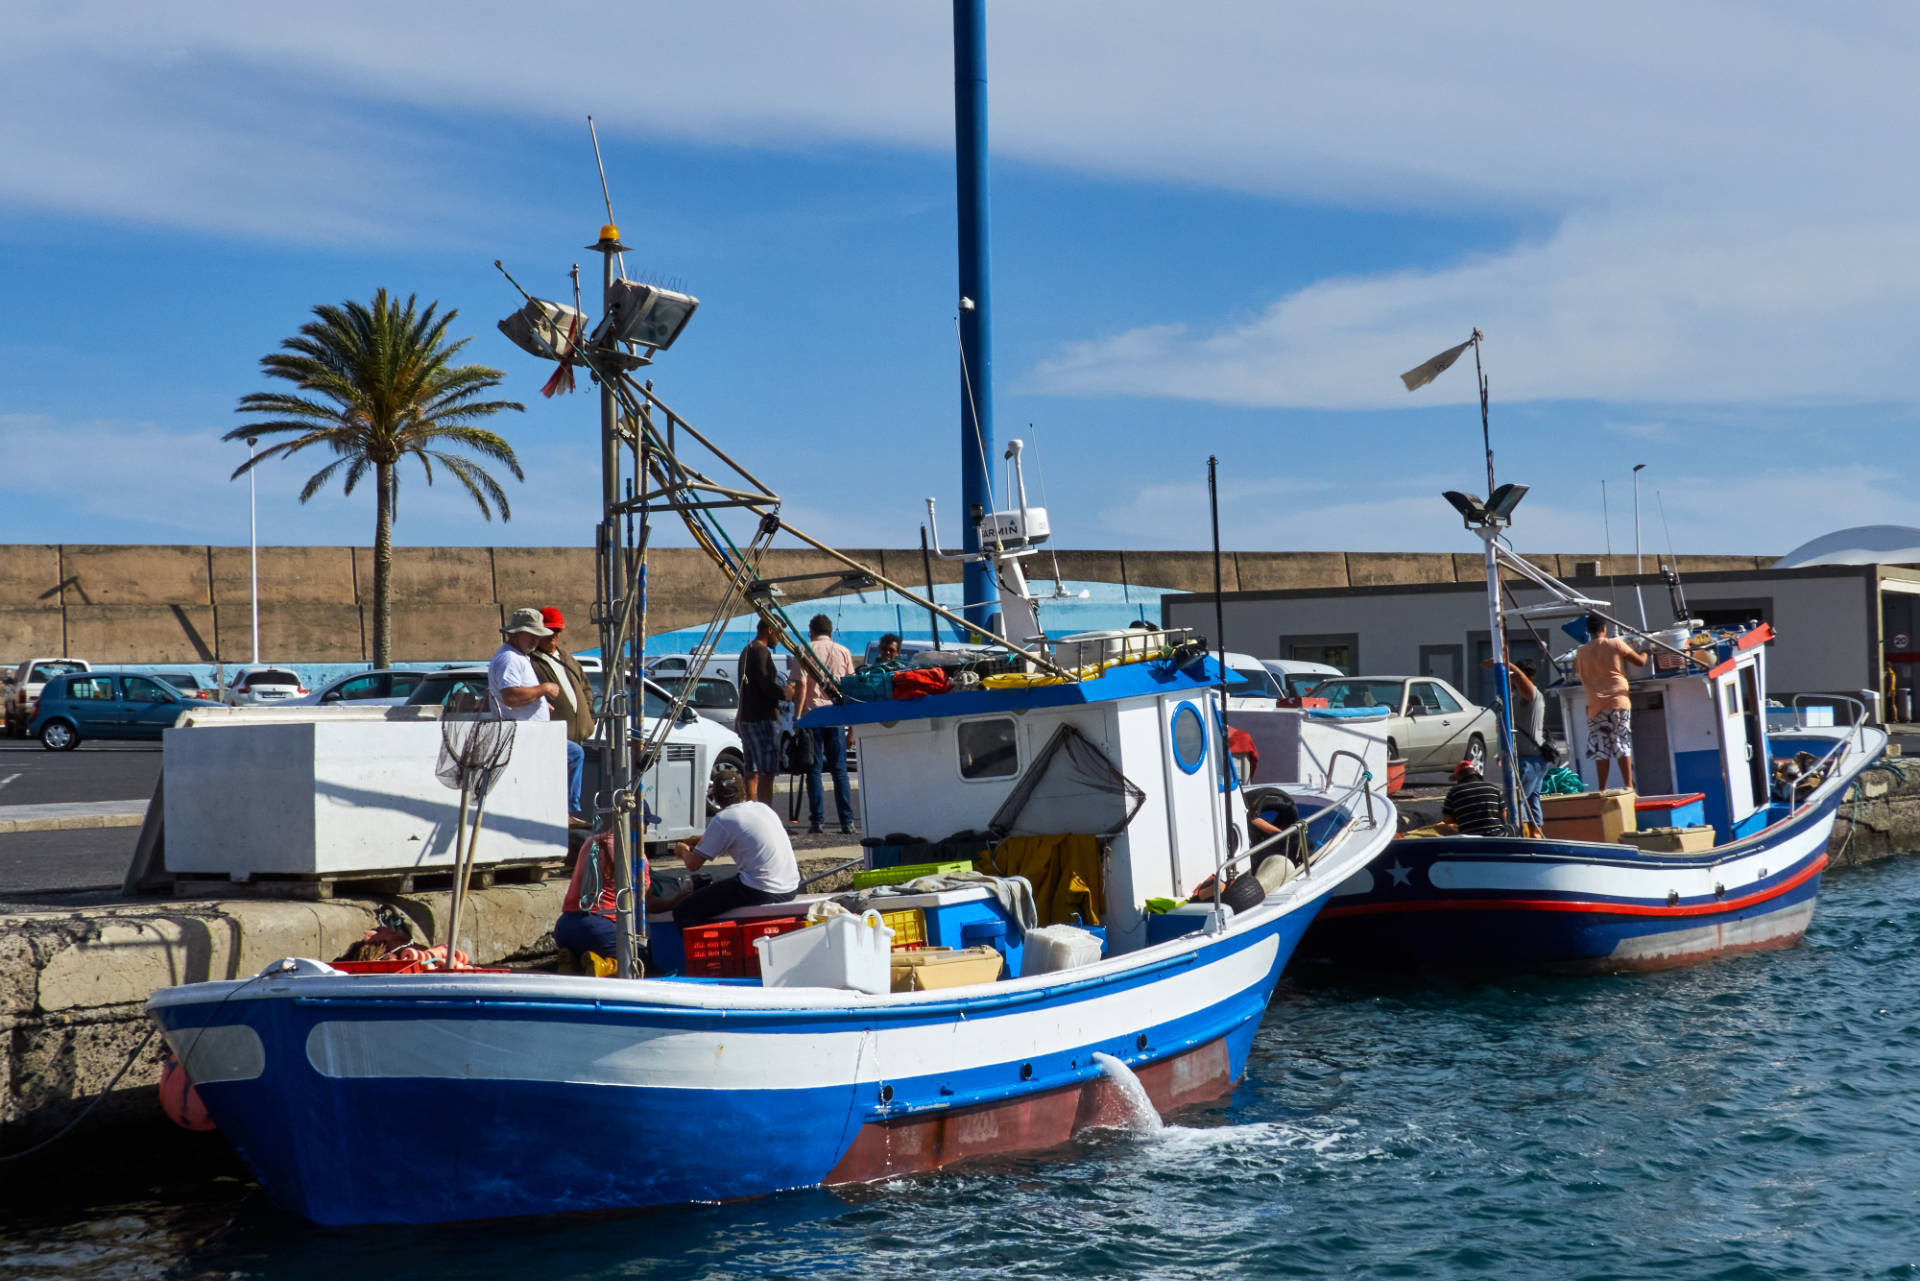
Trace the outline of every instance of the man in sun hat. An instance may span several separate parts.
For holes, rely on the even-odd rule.
[[[558,683],[541,680],[531,657],[541,640],[553,634],[537,608],[516,608],[502,629],[503,644],[490,660],[488,675],[489,698],[496,715],[522,722],[551,720],[551,707],[564,697]],[[577,817],[580,802],[581,772],[584,756],[578,744],[567,742],[570,826],[587,827],[585,820]]]

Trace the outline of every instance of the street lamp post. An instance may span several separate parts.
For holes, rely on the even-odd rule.
[[[252,466],[257,438],[248,436],[249,456],[250,571],[251,637],[252,664],[258,666],[260,662],[258,583],[257,508],[255,472]]]

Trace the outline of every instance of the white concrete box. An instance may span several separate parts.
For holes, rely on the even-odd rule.
[[[443,732],[437,719],[316,718],[309,720],[223,720],[164,731],[163,780],[166,862],[171,872],[249,878],[253,876],[396,872],[451,867],[460,792],[444,785],[435,774]],[[475,865],[564,858],[567,838],[565,728],[551,720],[518,725],[511,759],[489,792],[475,855]]]

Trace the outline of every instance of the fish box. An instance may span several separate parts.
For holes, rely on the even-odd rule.
[[[1636,830],[1635,793],[1629,789],[1612,789],[1608,791],[1542,796],[1542,807],[1545,835],[1550,838],[1611,843],[1618,843],[1624,834]]]
[[[815,987],[848,989],[879,995],[890,991],[890,954],[893,931],[885,927],[878,912],[870,911],[858,917],[847,915],[829,917],[819,923],[789,933],[758,937],[753,943],[759,957],[763,984],[768,987]]]
[[[1023,962],[1020,978],[1075,969],[1094,964],[1101,960],[1101,939],[1084,929],[1069,925],[1050,925],[1031,929],[1025,932]]]
[[[1711,850],[1716,842],[1716,831],[1710,826],[1653,828],[1624,834],[1621,841],[1648,852],[1663,853],[1696,853]]]
[[[1635,803],[1635,830],[1646,830],[1664,828],[1692,828],[1706,824],[1703,791],[1684,794],[1652,795],[1639,796]]]
[[[1000,978],[1004,965],[1002,955],[989,945],[964,949],[930,948],[914,951],[895,951],[890,960],[891,991],[898,992],[933,990],[994,982]]]

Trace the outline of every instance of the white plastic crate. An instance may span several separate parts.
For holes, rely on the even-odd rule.
[[[890,958],[894,932],[883,924],[878,912],[870,910],[860,916],[836,915],[810,926],[779,935],[758,938],[754,942],[760,956],[762,981],[765,987],[818,987],[850,989],[877,995],[891,991]]]

